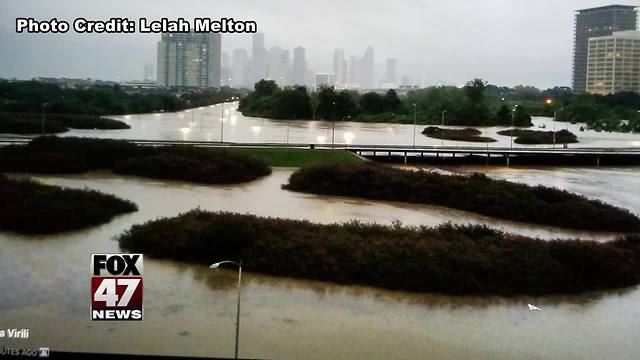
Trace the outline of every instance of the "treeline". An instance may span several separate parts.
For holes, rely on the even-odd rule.
[[[354,91],[343,90],[338,92],[332,87],[323,87],[317,91],[309,93],[306,87],[300,86],[280,88],[273,80],[262,80],[255,84],[254,91],[241,99],[239,110],[245,115],[265,117],[279,119],[311,119],[336,120],[340,121],[358,119],[367,115],[373,115],[401,110],[402,102],[394,90],[390,90],[384,95],[372,92],[361,95]]]
[[[294,277],[348,284],[359,284],[412,291],[460,294],[538,294],[571,293],[635,285],[640,282],[640,236],[630,235],[608,243],[573,240],[546,241],[507,234],[481,226],[403,227],[399,224],[388,226],[355,222],[325,225],[302,221],[193,210],[177,217],[160,219],[134,226],[119,237],[120,246],[128,251],[205,265],[224,259],[241,259],[246,270],[273,275]]]
[[[531,126],[531,117],[525,108],[518,108],[513,112],[505,105],[496,109],[491,109],[485,96],[486,82],[476,78],[461,89],[455,87],[436,89],[436,94],[429,90],[424,99],[420,90],[404,98],[399,97],[395,90],[391,89],[384,94],[373,92],[360,94],[356,91],[343,90],[337,91],[332,87],[322,87],[317,91],[310,92],[304,87],[280,87],[273,81],[262,80],[255,85],[254,91],[240,101],[239,109],[244,115],[283,119],[316,119],[346,121],[413,123],[414,119],[421,124],[438,124],[444,119],[446,125],[502,125]]]
[[[177,111],[188,108],[210,105],[224,101],[234,95],[239,95],[229,88],[222,88],[222,90],[205,89],[183,93],[177,93],[167,90],[157,91],[146,93],[128,93],[119,86],[96,86],[80,89],[64,89],[57,85],[33,81],[14,81],[0,80],[0,112],[17,112],[40,113],[46,102],[46,113],[97,115],[114,115],[140,113],[148,113],[162,111]]]
[[[54,173],[58,174],[79,173],[94,170],[108,169],[120,174],[144,176],[149,178],[182,180],[210,184],[224,184],[250,181],[271,173],[271,168],[261,159],[238,153],[220,149],[210,149],[185,146],[173,146],[161,147],[139,146],[124,140],[119,140],[45,136],[37,138],[26,145],[12,145],[0,147],[0,172]]]
[[[32,181],[10,179],[0,174],[0,225],[0,230],[16,232],[26,234],[49,234],[79,229],[108,222],[115,216],[137,210],[137,206],[132,202],[110,195],[91,190],[84,190],[70,189],[40,184]]]
[[[459,175],[444,175],[433,172],[404,170],[378,165],[360,165],[354,166],[327,165],[301,168],[292,174],[284,188],[290,190],[317,194],[358,197],[362,198],[438,205],[472,212],[501,219],[584,230],[626,232],[640,232],[640,218],[627,210],[562,190],[540,186],[533,186],[501,180],[492,179],[480,173],[467,176]]]
[[[586,123],[588,127],[600,131],[607,131],[640,132],[640,94],[633,92],[622,92],[608,95],[590,94],[574,94],[570,88],[564,87],[557,87],[545,90],[541,90],[530,86],[517,86],[512,88],[487,85],[487,95],[495,105],[504,101],[511,106],[518,104],[528,109],[528,111],[535,115],[553,117],[555,112],[558,121],[562,121]],[[551,103],[546,102],[551,99]]]

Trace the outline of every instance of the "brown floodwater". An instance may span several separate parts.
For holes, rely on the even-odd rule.
[[[212,186],[117,176],[104,172],[67,176],[32,176],[43,183],[72,187],[96,189],[135,201],[140,211],[118,217],[106,224],[85,230],[50,236],[26,236],[0,232],[0,328],[31,328],[29,340],[0,339],[0,346],[29,347],[49,346],[57,350],[209,356],[233,356],[236,272],[145,257],[144,321],[128,323],[96,322],[89,321],[89,254],[120,252],[115,237],[134,224],[165,216],[173,216],[196,207],[261,215],[305,219],[325,223],[358,220],[388,224],[397,219],[406,224],[484,223],[504,230],[547,239],[580,237],[606,241],[615,234],[591,233],[508,222],[439,207],[300,194],[281,190],[292,169],[276,169],[272,175],[244,185]],[[567,296],[535,297],[457,297],[434,294],[419,294],[273,277],[248,273],[243,278],[240,351],[242,357],[290,359],[416,359],[635,359],[640,351],[640,287]],[[535,168],[531,169],[463,167],[441,169],[445,171],[485,171],[492,176],[533,184],[552,185],[597,198],[640,213],[638,168]],[[532,313],[526,305],[531,303],[544,310]]]

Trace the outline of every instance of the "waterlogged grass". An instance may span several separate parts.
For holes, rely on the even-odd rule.
[[[271,173],[270,167],[261,159],[220,149],[209,149],[186,146],[175,146],[159,147],[139,146],[124,140],[111,140],[107,139],[40,137],[25,145],[13,145],[0,148],[0,171],[9,172],[54,173],[80,173],[92,170],[109,169],[119,174],[143,176],[151,178],[181,180],[210,184],[235,183],[253,180]]]
[[[26,234],[49,234],[79,229],[109,222],[114,216],[138,210],[134,203],[110,195],[91,190],[77,190],[45,185],[30,181],[16,180],[0,175],[0,230],[9,231]]]
[[[628,211],[611,205],[562,190],[541,186],[534,186],[492,179],[482,174],[474,174],[469,176],[457,175],[444,175],[432,172],[403,170],[377,165],[367,165],[351,166],[332,165],[302,168],[292,174],[284,188],[293,191],[330,195],[348,196],[371,199],[398,201],[439,205],[508,220],[586,230],[622,232],[640,232],[640,218]]]
[[[640,283],[640,236],[632,235],[604,244],[578,240],[546,241],[507,234],[481,226],[403,227],[399,225],[387,226],[355,222],[325,225],[302,221],[193,210],[177,217],[160,219],[134,226],[119,237],[118,241],[123,249],[156,257],[174,259],[206,266],[216,259],[241,259],[247,270],[261,273],[349,284],[360,284],[411,291],[462,294],[538,294],[570,293],[634,285]]]
[[[60,114],[51,113],[46,115],[45,128],[45,133],[47,134],[67,132],[69,128],[76,129],[96,129],[107,130],[128,129],[131,127],[124,122],[94,115]],[[42,131],[42,114],[32,113],[6,113],[0,113],[0,133],[25,134],[40,134]]]
[[[517,137],[513,142],[520,144],[529,144],[533,145],[538,144],[554,144],[554,131],[544,131],[520,129],[508,130],[503,130],[498,132],[499,135],[514,137]],[[560,144],[577,143],[579,142],[576,135],[567,130],[565,129],[555,132],[555,143]]]
[[[261,159],[271,166],[276,167],[298,167],[327,164],[342,164],[349,165],[362,163],[365,161],[348,151],[344,150],[305,149],[287,148],[235,148],[230,150],[231,152],[250,156]]]

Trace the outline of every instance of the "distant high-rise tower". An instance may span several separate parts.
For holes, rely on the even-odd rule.
[[[263,33],[254,33],[252,40],[252,78],[253,84],[263,79],[267,79],[267,51],[265,47],[265,38]]]
[[[232,86],[238,88],[247,87],[251,88],[250,81],[250,66],[248,54],[246,50],[242,49],[237,49],[233,51],[232,80]]]
[[[146,81],[153,81],[153,66],[151,63],[147,63],[143,65],[145,66],[144,67],[143,80]]]
[[[292,84],[297,85],[307,85],[307,70],[306,55],[305,48],[301,47],[296,47],[294,50],[292,69]]]
[[[374,80],[375,72],[374,73],[375,55],[374,50],[370,45],[365,51],[364,55],[360,62],[360,84],[361,88],[367,89],[371,89],[374,87],[375,79]]]
[[[334,76],[335,86],[339,87],[343,87],[348,80],[346,77],[346,64],[344,58],[344,49],[335,49],[333,56],[333,70]]]
[[[396,84],[397,59],[393,58],[388,58],[386,64],[386,71],[384,83],[388,86],[395,86]]]
[[[586,89],[587,65],[588,56],[589,38],[612,35],[614,31],[636,30],[637,24],[637,7],[633,6],[614,5],[600,7],[580,10],[577,11],[575,19],[574,54],[573,67],[573,78],[572,85],[574,92],[584,92]]]
[[[221,34],[209,33],[163,33],[157,49],[157,81],[159,85],[170,87],[221,87]]]
[[[275,46],[270,48],[269,55],[268,69],[267,78],[275,81],[280,85],[286,85],[286,77],[288,61],[288,52],[286,52],[287,57],[286,62],[284,57],[285,51],[279,47]]]
[[[360,73],[360,61],[359,57],[351,55],[349,63],[348,75],[349,87],[359,87]]]

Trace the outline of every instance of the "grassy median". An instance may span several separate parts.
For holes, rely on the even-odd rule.
[[[234,148],[229,151],[236,153],[247,155],[261,159],[271,166],[276,167],[297,167],[327,164],[342,164],[349,165],[363,163],[362,159],[350,152],[345,150],[331,150],[288,148]]]

